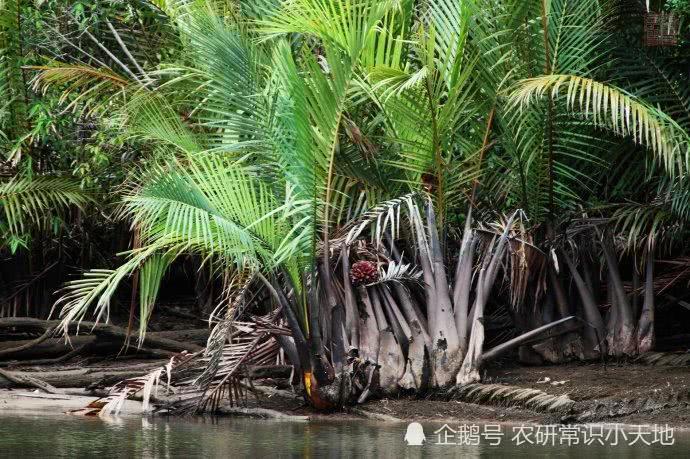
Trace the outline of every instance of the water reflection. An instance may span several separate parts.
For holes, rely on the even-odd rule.
[[[540,446],[511,444],[507,435],[499,446],[484,444],[473,446],[437,445],[434,433],[441,426],[422,423],[427,441],[423,446],[407,446],[404,440],[408,424],[384,424],[368,421],[346,422],[294,422],[204,417],[188,418],[113,418],[105,419],[68,416],[18,416],[0,415],[0,457],[14,458],[19,457],[145,457],[150,458],[235,457],[298,457],[309,458],[332,457],[368,457],[417,458],[440,457],[484,458],[540,457],[583,458],[610,457],[641,458],[690,457],[690,434],[675,432],[675,446],[622,445],[611,447],[578,445],[570,446]]]

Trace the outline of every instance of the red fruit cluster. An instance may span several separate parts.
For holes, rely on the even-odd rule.
[[[378,271],[375,263],[368,261],[358,261],[351,266],[350,273],[351,283],[356,286],[369,284],[378,281]]]

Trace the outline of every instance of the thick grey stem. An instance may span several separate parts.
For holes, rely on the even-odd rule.
[[[446,271],[439,239],[435,213],[430,198],[427,203],[427,227],[429,235],[429,244],[434,273],[434,281],[437,302],[427,305],[431,317],[433,311],[434,320],[430,324],[430,333],[432,340],[432,366],[437,386],[445,386],[452,382],[460,366],[462,357],[459,353],[460,349],[458,335],[454,320]]]
[[[427,349],[431,350],[431,340],[429,336],[422,327],[418,319],[408,292],[401,284],[394,283],[394,289],[397,297],[410,330],[405,373],[398,383],[403,389],[410,389],[423,390],[428,382],[427,377],[429,372],[427,354]],[[395,305],[395,301],[390,302]]]
[[[415,205],[411,205],[410,210],[411,218],[414,224],[417,247],[419,250],[419,258],[422,269],[425,288],[427,311],[428,330],[431,331],[434,327],[436,307],[432,307],[437,303],[437,297],[434,276],[429,251],[429,247],[418,209]]]
[[[640,288],[640,274],[637,268],[636,264],[634,262],[632,272],[632,285],[631,304],[631,308],[633,317],[640,317],[640,312],[639,297],[638,293]]]
[[[359,287],[358,292],[364,306],[363,314],[360,317],[360,325],[361,331],[360,346],[359,350],[360,356],[364,361],[368,361],[375,364],[378,362],[379,340],[379,332],[373,306],[368,291],[365,287]]]
[[[134,72],[133,72],[121,61],[106,47],[94,36],[85,28],[84,32],[91,41],[95,44],[107,55],[116,63],[135,81],[140,84],[142,83]]]
[[[409,340],[412,336],[411,328],[407,321],[390,292],[385,286],[381,286],[382,295],[386,302],[390,314],[395,320],[398,324],[403,335]]]
[[[146,80],[148,84],[153,83],[149,76],[139,64],[129,50],[121,38],[121,37],[117,31],[113,26],[110,21],[106,18],[105,20],[108,27],[116,40],[118,44],[130,61],[135,66],[137,70]]]
[[[422,321],[418,315],[418,311],[414,306],[413,301],[410,294],[404,286],[398,283],[394,283],[393,287],[401,305],[403,314],[404,314],[407,321],[413,331],[419,329],[425,344],[431,349],[431,338],[424,326]]]
[[[655,316],[654,291],[654,274],[653,270],[654,264],[654,256],[652,251],[648,250],[645,273],[645,278],[644,301],[639,321],[637,335],[638,351],[642,353],[650,351],[653,349],[655,342],[654,320]]]
[[[604,339],[606,335],[606,330],[603,319],[595,301],[594,296],[575,266],[573,262],[567,254],[563,253],[563,257],[567,264],[580,295],[586,320],[596,331],[597,338],[599,342],[600,352],[605,353],[605,349],[601,348],[605,345]]]
[[[558,310],[559,316],[561,319],[570,315],[570,309],[564,289],[560,279],[553,266],[550,262],[547,269],[549,277],[550,285],[553,291],[556,305]]]
[[[602,240],[602,244],[603,250],[607,263],[612,286],[614,290],[614,295],[616,302],[616,347],[613,353],[631,355],[635,353],[635,342],[634,331],[635,325],[630,304],[625,293],[617,259],[610,245],[606,240]]]
[[[293,339],[299,356],[299,362],[304,369],[309,368],[309,354],[308,345],[296,316],[293,311],[289,302],[276,282],[272,283],[267,280],[261,273],[257,273],[257,277],[265,286],[277,304],[281,306],[282,310],[292,334]]]
[[[350,345],[356,349],[358,348],[360,339],[359,334],[359,321],[353,288],[350,279],[349,246],[345,245],[341,254],[342,261],[343,281],[345,316],[345,330],[350,341]]]
[[[456,383],[462,385],[480,381],[479,370],[482,363],[482,353],[485,336],[484,319],[484,309],[498,272],[498,267],[506,249],[512,224],[518,212],[515,212],[507,221],[503,232],[496,242],[492,241],[481,268],[477,284],[477,293],[473,308],[472,327],[469,342],[468,349],[456,378]]]
[[[454,278],[453,299],[453,304],[456,311],[463,295],[467,289],[465,289],[462,280],[465,276],[464,269],[466,267],[466,263],[464,260],[470,252],[470,246],[475,237],[474,233],[471,228],[472,222],[472,208],[470,206],[464,228],[459,257]],[[466,293],[469,299],[469,292]],[[470,270],[470,279],[471,277],[471,268]]]
[[[480,381],[479,369],[484,338],[484,331],[483,316],[485,300],[485,275],[486,267],[482,267],[480,271],[477,286],[477,294],[473,308],[472,327],[468,349],[456,379],[457,384],[462,385]]]
[[[381,304],[381,300],[376,290],[372,289],[370,295],[380,334],[379,350],[378,355],[380,385],[384,393],[391,394],[397,392],[398,383],[405,373],[405,358],[401,349],[393,333],[386,320]]]
[[[388,322],[393,333],[404,354],[406,354],[411,336],[411,332],[410,329],[386,288],[381,286],[379,289],[379,295],[384,309],[387,313],[388,318]]]
[[[454,316],[458,337],[461,357],[463,358],[467,350],[469,331],[469,308],[470,294],[472,282],[472,272],[475,250],[477,239],[472,231],[466,225],[462,243],[461,250],[456,271],[453,296]]]

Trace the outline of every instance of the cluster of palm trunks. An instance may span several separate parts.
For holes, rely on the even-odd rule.
[[[644,302],[641,308],[632,306],[621,276],[618,259],[606,232],[594,228],[608,274],[607,304],[599,305],[593,288],[591,264],[583,256],[577,264],[566,250],[541,251],[527,241],[528,235],[520,233],[520,211],[491,229],[473,228],[471,212],[467,220],[452,278],[447,274],[445,249],[440,242],[433,205],[429,199],[422,208],[411,198],[394,204],[406,209],[411,250],[402,250],[395,244],[403,244],[384,223],[382,241],[364,241],[358,237],[370,221],[352,229],[348,235],[324,250],[308,303],[308,328],[303,326],[294,312],[296,305],[289,292],[284,293],[277,277],[269,284],[276,300],[281,304],[293,336],[281,341],[290,359],[299,366],[306,395],[314,406],[326,409],[353,403],[362,403],[375,394],[394,394],[402,391],[418,393],[481,381],[480,370],[485,362],[517,347],[522,361],[555,363],[576,359],[582,360],[597,359],[603,355],[628,356],[651,350],[654,338],[653,258],[647,257],[644,285],[631,295],[643,293]],[[539,301],[539,307],[531,308],[505,302],[519,336],[491,349],[485,349],[485,311],[489,301],[501,302],[506,295],[516,302]],[[563,285],[571,281],[580,298],[569,298]],[[525,273],[527,261],[531,256],[529,263],[540,267],[537,273]]]

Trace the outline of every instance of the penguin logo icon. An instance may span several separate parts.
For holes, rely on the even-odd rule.
[[[422,425],[417,422],[413,422],[408,425],[406,433],[404,439],[408,446],[421,446],[426,440]]]

